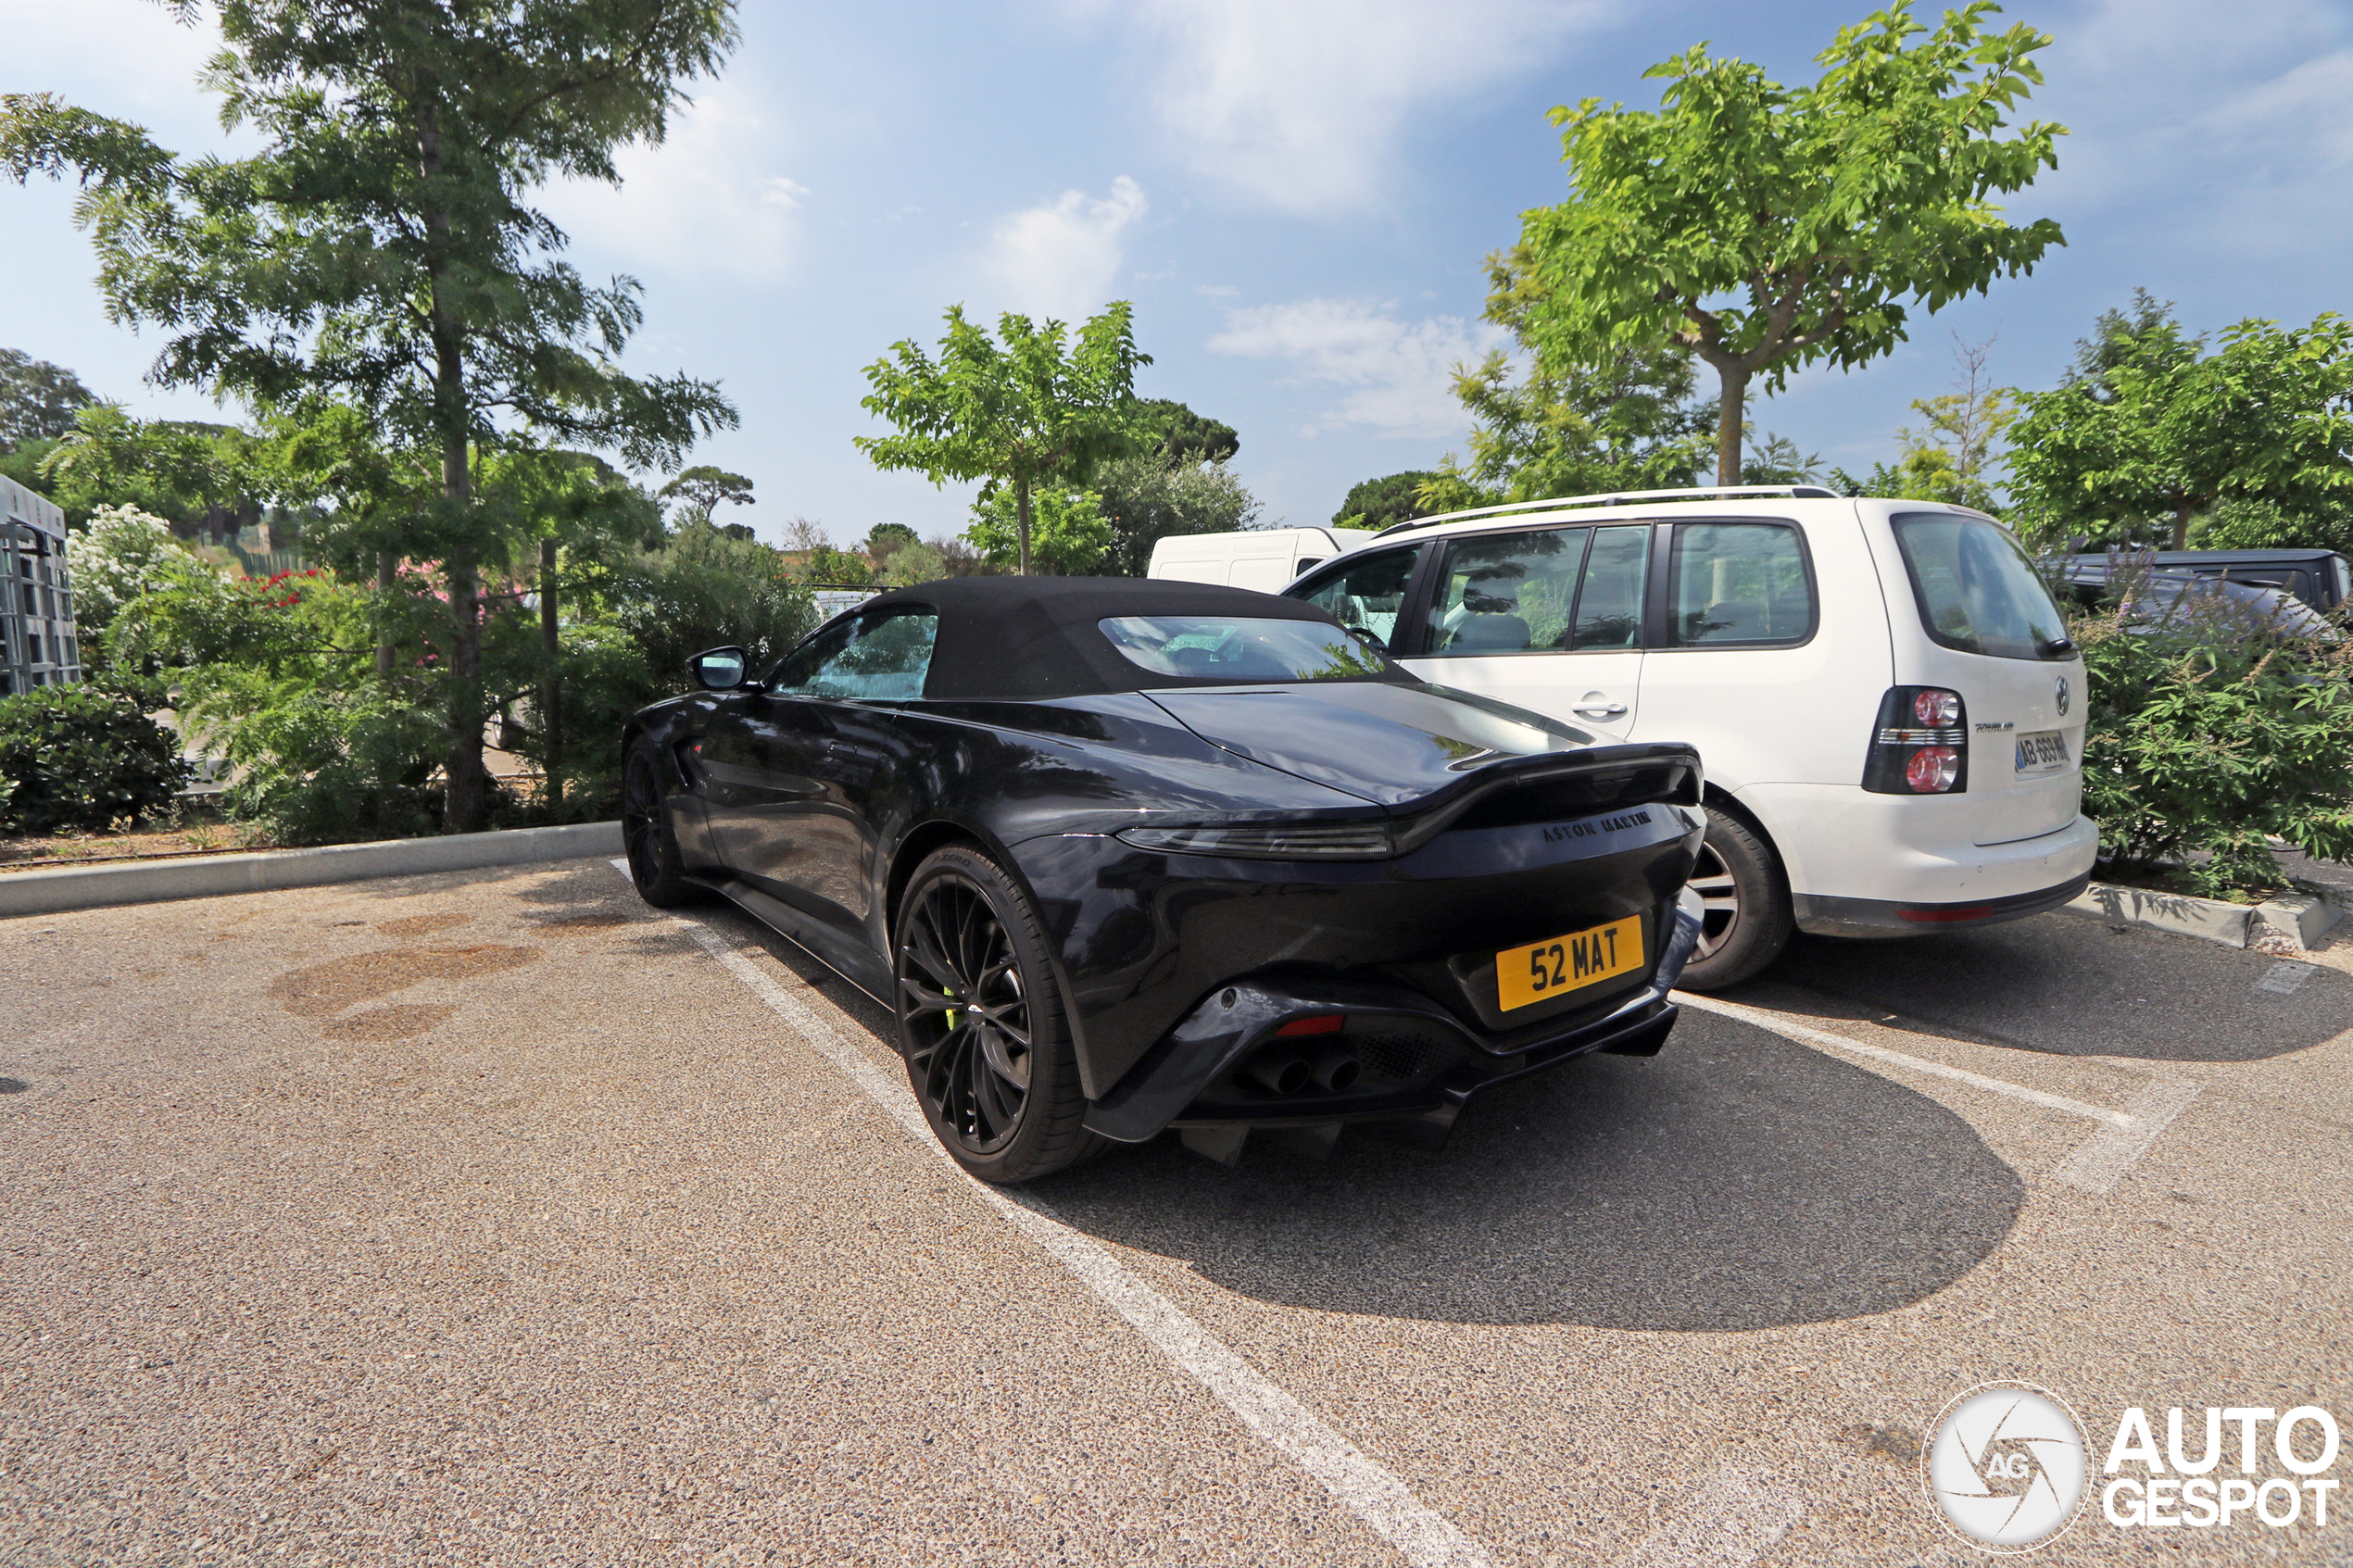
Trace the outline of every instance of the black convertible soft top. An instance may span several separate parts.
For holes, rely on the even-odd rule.
[[[1311,621],[1339,627],[1330,615],[1312,603],[1224,585],[1135,578],[975,576],[942,580],[887,592],[858,607],[859,615],[900,607],[932,608],[940,618],[924,695],[931,700],[1019,700],[1139,690],[1232,684],[1229,678],[1189,678],[1151,671],[1124,657],[1097,626],[1101,619],[1128,616],[1206,616]],[[1378,679],[1410,682],[1415,678],[1391,663]]]

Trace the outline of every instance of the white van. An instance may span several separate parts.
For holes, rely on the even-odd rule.
[[[2014,920],[2068,902],[2084,887],[2096,853],[2096,827],[2079,813],[2085,671],[2047,590],[2007,530],[1981,513],[1932,503],[1842,497],[1805,485],[1576,497],[1434,517],[1393,527],[1285,589],[1377,635],[1423,679],[1538,709],[1609,739],[1695,743],[1706,768],[1710,827],[1693,883],[1707,909],[1701,947],[1682,983],[1694,990],[1729,986],[1769,964],[1794,929],[1844,936],[1899,936]]]
[[[1376,536],[1367,530],[1324,527],[1260,530],[1164,537],[1155,544],[1146,576],[1200,583],[1227,584],[1273,593],[1280,591],[1300,573],[1336,556],[1359,548]]]

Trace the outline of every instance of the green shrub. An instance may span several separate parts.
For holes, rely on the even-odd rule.
[[[0,699],[0,778],[8,787],[0,797],[0,831],[23,834],[107,831],[120,821],[137,822],[167,808],[190,777],[178,737],[118,694],[82,685],[55,685]]]
[[[2075,623],[2091,685],[2083,760],[2084,810],[2100,824],[2103,858],[2133,867],[2175,864],[2174,879],[2186,891],[2209,897],[2275,889],[2284,883],[2267,839],[2275,836],[2319,859],[2353,856],[2353,653],[2343,641],[2260,635],[2220,601],[2196,595],[2154,620],[2117,601]]]

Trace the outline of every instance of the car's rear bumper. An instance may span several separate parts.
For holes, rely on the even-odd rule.
[[[1918,908],[1993,904],[2034,897],[2090,872],[2098,851],[2098,827],[2077,812],[2042,832],[2036,821],[2008,831],[2000,818],[1988,821],[1978,804],[1953,799],[1875,795],[1854,788],[1811,785],[1758,785],[1736,790],[1733,798],[1761,821],[1786,865],[1801,928],[1815,931],[1806,912],[1808,901],[1831,909],[1852,904]]]
[[[1700,927],[1699,900],[1687,890],[1678,897],[1661,956],[1645,983],[1602,1004],[1599,1013],[1571,1013],[1500,1034],[1473,1029],[1453,1011],[1409,987],[1383,981],[1283,976],[1237,982],[1207,997],[1111,1091],[1088,1108],[1087,1128],[1119,1141],[1140,1142],[1169,1127],[1288,1128],[1426,1117],[1447,1121],[1476,1093],[1592,1052],[1655,1055],[1672,1028],[1678,1009],[1667,999],[1695,947]],[[1253,1059],[1269,1052],[1310,1054],[1330,1050],[1347,1052],[1363,1064],[1364,1077],[1347,1091],[1311,1086],[1289,1096],[1258,1087],[1241,1076]],[[1336,1032],[1285,1040],[1276,1033],[1289,1021],[1334,1015],[1343,1022]]]
[[[2091,879],[2088,870],[2060,884],[2025,893],[1987,899],[1935,903],[1894,901],[1793,894],[1793,911],[1799,928],[1817,935],[1873,938],[1910,936],[2018,920],[2064,905],[2082,894]]]

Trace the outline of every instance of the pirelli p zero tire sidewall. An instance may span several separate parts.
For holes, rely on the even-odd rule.
[[[1707,879],[1718,885],[1730,882],[1733,906],[1730,923],[1704,937],[1702,948],[1684,969],[1679,984],[1684,989],[1705,993],[1731,987],[1761,972],[1780,957],[1794,931],[1790,892],[1780,859],[1769,843],[1743,819],[1711,807],[1706,809],[1707,826],[1696,884],[1704,872],[1716,873]]]

